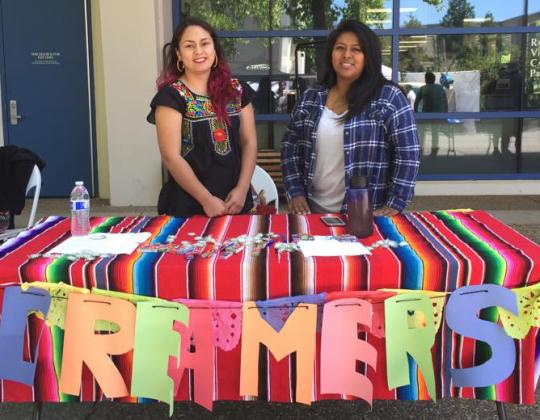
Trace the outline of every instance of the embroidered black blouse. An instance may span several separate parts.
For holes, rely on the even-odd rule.
[[[239,142],[240,116],[241,109],[250,103],[254,91],[247,85],[233,78],[231,82],[238,93],[237,99],[226,107],[231,123],[231,127],[216,118],[211,99],[193,92],[180,80],[163,88],[156,94],[151,103],[151,111],[147,117],[148,122],[155,124],[155,110],[157,106],[166,106],[174,109],[182,114],[181,147],[181,154],[191,167],[197,177],[212,195],[224,200],[228,194],[238,183],[241,167],[241,150]],[[158,213],[181,217],[204,213],[202,206],[190,195],[181,188],[169,173],[169,179],[161,189],[158,202]],[[242,213],[248,212],[253,206],[251,191],[248,192]]]

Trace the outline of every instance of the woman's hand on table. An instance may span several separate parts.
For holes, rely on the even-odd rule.
[[[211,195],[203,202],[201,204],[205,213],[209,217],[214,217],[222,215],[227,213],[227,206],[225,202],[219,198]]]
[[[240,213],[244,206],[247,194],[247,190],[244,189],[238,186],[237,186],[231,190],[225,199],[225,203],[227,207],[227,214],[236,214]]]
[[[298,214],[309,214],[311,213],[309,205],[305,197],[303,196],[297,196],[293,198],[288,202],[288,209],[289,213]]]
[[[400,212],[399,211],[390,207],[385,206],[381,208],[374,211],[374,216],[384,216],[388,217],[396,215]]]

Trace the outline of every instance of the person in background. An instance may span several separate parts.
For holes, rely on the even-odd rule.
[[[492,80],[485,86],[481,90],[484,101],[484,110],[519,110],[521,106],[521,95],[523,80],[520,70],[520,64],[514,61],[505,66],[499,68],[497,78]],[[516,137],[518,130],[517,119],[503,119],[494,124],[495,129],[491,136],[493,147],[493,154],[498,156],[502,154],[507,156],[511,155],[510,148],[511,137]],[[499,142],[501,146],[499,150]]]
[[[381,72],[382,55],[378,38],[372,30],[364,24],[354,20],[345,20],[329,36],[325,59],[326,69],[321,88],[306,90],[296,104],[289,124],[282,141],[282,170],[289,211],[296,214],[304,214],[312,212],[334,212],[346,210],[345,194],[348,189],[353,171],[358,170],[369,179],[369,187],[375,214],[389,216],[402,212],[412,198],[419,165],[419,147],[414,115],[406,97],[396,84],[384,78]]]
[[[448,112],[457,112],[456,91],[454,88],[454,81],[451,75],[447,72],[442,74],[441,75],[439,81],[445,92],[447,100],[447,106]],[[449,141],[449,146],[448,153],[456,153],[455,144],[455,134],[456,126],[463,123],[463,121],[452,117],[447,119],[447,124],[442,126]]]
[[[253,92],[249,86],[233,78],[214,29],[202,19],[188,18],[175,31],[171,42],[164,46],[164,66],[157,82],[159,90],[151,102],[151,111],[146,120],[156,125],[159,148],[163,162],[171,175],[161,190],[158,202],[158,213],[184,217],[202,213],[210,217],[248,212],[253,206],[250,185],[257,154],[256,133],[253,108],[250,101]]]
[[[444,90],[446,95],[447,101],[447,112],[456,112],[456,97],[454,87],[454,81],[450,74],[446,73],[440,75],[440,83]]]
[[[416,94],[410,84],[407,84],[403,86],[404,91],[409,102],[412,108],[414,108],[414,104],[416,99]]]
[[[435,83],[436,77],[431,71],[425,72],[425,85],[420,88],[417,94],[414,106],[415,112],[419,112],[419,107],[421,103],[421,112],[428,113],[444,113],[448,111],[448,103],[445,91],[441,85]],[[431,155],[436,156],[439,149],[439,132],[441,128],[441,122],[437,120],[433,120],[428,123],[431,129]],[[422,145],[423,145],[425,138],[424,132],[422,132],[421,137]]]
[[[281,113],[286,113],[287,111],[287,94],[286,90],[287,84],[286,82],[282,80],[283,81],[279,81],[279,85],[277,93],[277,97],[276,112]]]

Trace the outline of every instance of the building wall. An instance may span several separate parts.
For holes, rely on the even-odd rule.
[[[91,4],[96,131],[97,165],[99,196],[110,200],[112,205],[155,205],[161,184],[161,162],[158,151],[154,127],[146,122],[150,101],[155,92],[155,81],[161,61],[161,47],[172,35],[172,13],[171,0],[91,0]],[[0,146],[4,145],[2,99],[0,95]]]
[[[155,128],[146,122],[150,101],[155,92],[154,82],[159,68],[161,47],[165,38],[165,30],[171,30],[163,21],[171,22],[170,0],[95,0],[93,7],[94,49],[96,112],[96,128],[98,148],[98,170],[101,195],[110,198],[110,203],[117,206],[140,205],[155,205],[161,183],[161,162],[155,137]]]
[[[102,38],[100,28],[101,17],[100,12],[99,1],[91,1],[92,33],[93,65],[94,87],[95,113],[95,130],[97,154],[97,166],[99,193],[100,198],[110,199],[109,157],[108,155],[106,105],[105,100],[105,90],[104,67],[102,45]]]

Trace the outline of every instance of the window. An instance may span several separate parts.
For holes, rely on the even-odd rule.
[[[279,150],[281,146],[281,140],[286,130],[287,124],[286,122],[259,122],[256,126],[257,131],[258,143],[258,150],[272,149]]]
[[[521,149],[522,155],[522,172],[529,173],[540,173],[540,119],[536,118],[532,119],[524,119],[523,128],[522,145]]]
[[[499,174],[540,173],[540,76],[540,0],[321,0],[181,0],[178,21],[188,16],[197,16],[206,20],[216,28],[235,76],[248,83],[254,90],[253,104],[256,112],[259,148],[278,149],[290,113],[300,91],[317,83],[323,78],[326,35],[344,18],[358,19],[374,29],[381,41],[384,76],[395,79],[406,91],[413,107],[418,96],[416,119],[422,144],[421,177],[451,178],[475,175],[496,179]],[[434,72],[441,107],[429,108],[420,93],[427,71]],[[443,114],[430,116],[428,112]]]
[[[540,0],[528,0],[528,25],[531,26],[540,26]]]
[[[411,85],[416,93],[425,82],[425,71],[432,71],[436,77],[436,84],[444,84],[449,102],[446,108],[450,112],[470,112],[520,109],[523,85],[522,56],[521,49],[523,34],[472,34],[470,35],[430,35],[401,37],[399,45],[400,83]],[[450,83],[441,83],[446,79]],[[418,111],[422,111],[421,106]]]
[[[282,29],[331,29],[337,25],[342,19],[356,19],[365,23],[370,27],[374,29],[389,29],[392,25],[392,0],[373,0],[351,1],[323,1],[315,2],[313,1],[283,0],[273,2],[275,8],[280,11],[280,20]]]
[[[267,30],[271,29],[269,8],[270,3],[269,0],[223,0],[219,1],[205,0],[181,0],[181,20],[190,17],[197,17],[206,21],[218,31],[257,30]],[[274,21],[274,25],[278,25],[280,22]]]
[[[400,26],[405,28],[458,27],[499,27],[521,25],[523,21],[524,11],[524,2],[520,0],[513,1],[510,8],[508,2],[499,0],[400,0]]]
[[[526,108],[540,110],[540,33],[527,34],[526,51],[525,72],[525,76],[524,80],[525,84],[524,95],[524,104]]]
[[[463,172],[463,168],[467,168],[467,174],[488,174],[511,173],[516,172],[518,120],[514,119],[496,120],[449,120],[419,121],[417,125],[421,145],[422,155],[420,169],[421,175],[448,175]]]

